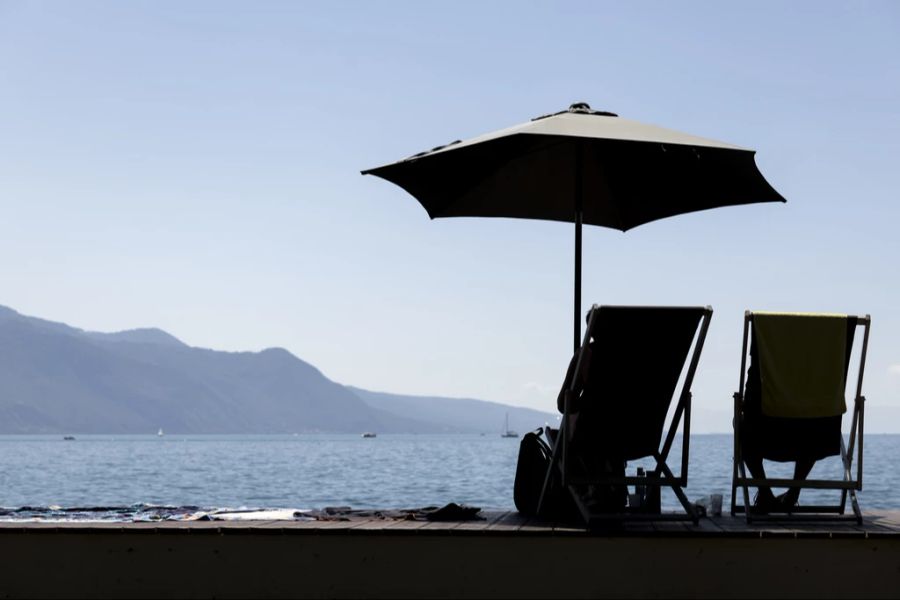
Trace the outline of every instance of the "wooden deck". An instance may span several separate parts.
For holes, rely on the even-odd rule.
[[[514,511],[482,511],[479,520],[448,522],[400,519],[370,515],[362,516],[353,515],[325,520],[214,521],[102,522],[0,522],[0,534],[21,533],[153,533],[162,534],[180,532],[220,534],[345,535],[422,535],[437,536],[488,535],[612,537],[650,537],[827,538],[900,538],[900,510],[868,512],[862,525],[849,522],[756,522],[748,524],[743,517],[702,518],[697,526],[687,521],[643,521],[629,522],[598,532],[590,532],[581,527],[525,517]]]
[[[749,525],[741,518],[703,518],[698,526],[687,522],[635,522],[601,533],[522,517],[516,512],[483,512],[484,521],[436,522],[352,516],[344,520],[312,521],[173,521],[150,523],[0,523],[0,597],[667,597],[897,597],[900,593],[900,510],[868,513],[863,524],[764,523]]]

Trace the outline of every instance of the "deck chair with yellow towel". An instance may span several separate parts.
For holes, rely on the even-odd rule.
[[[847,519],[863,522],[856,494],[862,487],[864,400],[862,386],[871,317],[829,314],[756,312],[746,311],[745,316],[739,392],[734,394],[734,451],[731,514],[744,513],[749,521],[756,519],[789,519],[796,520]],[[858,327],[863,327],[854,399],[847,443],[842,434],[842,419],[846,410],[845,389]],[[840,456],[842,475],[831,479],[806,479],[815,462],[830,456]],[[801,489],[835,490],[841,493],[837,504],[796,504]],[[794,476],[788,479],[767,477],[762,465],[764,459],[779,462],[795,462]],[[776,498],[771,489],[788,487],[787,492]],[[844,514],[848,498],[853,516]],[[750,488],[757,488],[756,499],[751,501]],[[856,455],[856,472],[853,468],[854,451]]]
[[[538,511],[542,513],[552,486],[571,498],[588,527],[603,527],[605,523],[626,519],[662,519],[659,503],[659,492],[662,487],[671,488],[684,508],[684,514],[668,514],[667,518],[687,518],[696,522],[699,517],[683,492],[687,479],[690,432],[691,386],[712,314],[711,307],[595,306],[588,313],[588,322],[582,345],[573,358],[559,400],[559,408],[563,415],[559,432],[555,436],[551,458]],[[625,461],[653,458],[656,465],[643,476],[626,476]],[[680,426],[682,434],[680,473],[676,476],[666,462]],[[635,502],[639,489],[646,493],[642,502]],[[673,399],[677,399],[671,418],[667,421]],[[628,486],[636,486],[636,493],[628,497]],[[680,379],[682,383],[680,393],[676,390]]]

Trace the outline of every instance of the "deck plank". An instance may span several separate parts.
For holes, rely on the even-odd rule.
[[[581,535],[587,533],[585,527],[569,523],[557,523],[553,525],[553,533],[561,535]]]
[[[383,530],[390,527],[400,520],[395,520],[379,517],[370,517],[352,529],[362,531],[373,531]]]
[[[891,528],[899,532],[900,532],[900,511],[894,510],[885,510],[887,511],[882,511],[872,514],[872,518],[880,525]]]
[[[639,535],[652,535],[658,531],[653,522],[641,520],[643,521],[634,521],[626,522],[622,525],[622,529],[626,534]]]
[[[449,532],[454,530],[467,521],[428,521],[425,526],[419,529],[426,531],[438,531]]]
[[[869,537],[889,537],[895,535],[900,534],[900,529],[890,518],[886,518],[885,512],[876,512],[878,513],[864,514],[864,526],[867,531],[866,535]]]
[[[696,525],[691,524],[691,530],[702,535],[719,535],[723,533],[723,530],[719,524],[721,517],[711,517],[707,518],[700,518],[698,524]]]
[[[530,533],[552,533],[554,529],[554,525],[553,521],[541,518],[535,517],[529,519],[520,527],[519,531]]]
[[[484,531],[491,525],[495,523],[503,517],[507,513],[504,511],[492,511],[484,512],[484,511],[479,515],[483,517],[483,520],[468,521],[460,523],[455,529],[458,531]]]
[[[417,535],[442,534],[454,535],[465,534],[505,535],[519,533],[525,535],[593,535],[577,523],[565,523],[526,517],[515,511],[487,511],[482,513],[483,520],[461,521],[438,521],[395,519],[371,515],[352,515],[345,519],[309,521],[281,520],[249,521],[162,521],[132,523],[112,522],[0,522],[0,534],[27,532],[138,533],[173,535],[180,533],[269,534],[288,533],[309,534],[346,531],[364,533],[417,531]],[[730,537],[766,538],[771,537],[817,538],[830,539],[879,537],[884,538],[900,537],[900,510],[866,512],[862,526],[854,522],[768,521],[757,521],[748,525],[742,515],[702,518],[697,525],[684,521],[626,521],[615,527],[593,533],[602,535]]]
[[[516,511],[510,511],[503,514],[500,519],[499,519],[487,527],[486,531],[495,532],[513,532],[518,531],[521,526],[527,522],[527,518]]]
[[[314,530],[319,528],[322,522],[317,520],[294,520],[290,521],[272,521],[271,525],[267,523],[266,527],[276,527],[279,522],[285,530]]]
[[[383,528],[393,531],[408,531],[419,530],[429,524],[429,521],[419,520],[396,520]]]
[[[314,529],[327,530],[346,530],[353,529],[366,523],[371,519],[365,518],[347,518],[345,519],[338,519],[317,521],[318,526]]]
[[[652,526],[654,531],[658,533],[671,535],[674,534],[685,535],[689,533],[693,524],[688,521],[648,521]]]

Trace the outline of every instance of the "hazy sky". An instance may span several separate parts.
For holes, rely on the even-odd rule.
[[[628,117],[756,149],[762,173],[790,201],[690,214],[621,232],[591,227],[585,229],[583,303],[712,305],[716,311],[694,388],[696,405],[729,411],[737,384],[743,311],[748,308],[872,313],[873,325],[866,388],[871,404],[900,406],[900,202],[900,2],[601,3],[445,2],[0,2],[0,303],[22,312],[101,331],[158,325],[192,345],[237,351],[283,346],[340,382],[384,391],[476,397],[551,410],[571,349],[572,225],[534,221],[458,219],[431,221],[418,203],[399,188],[358,172],[443,143],[519,123],[578,101]]]

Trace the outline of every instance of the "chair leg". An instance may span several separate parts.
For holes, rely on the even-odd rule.
[[[853,512],[856,517],[857,524],[862,526],[863,520],[861,511],[857,499],[855,490],[850,490],[849,493],[852,508]]]
[[[550,488],[550,484],[553,475],[553,471],[556,467],[556,460],[552,458],[546,472],[542,489],[536,511],[538,516],[545,514],[545,511],[547,507],[548,493]]]
[[[744,507],[745,517],[748,524],[752,523],[751,510],[751,505],[749,495],[749,486],[745,483],[741,485],[744,499]],[[746,470],[742,460],[738,465],[742,480],[747,480]]]
[[[675,485],[671,487],[684,509],[695,525],[699,523],[699,518],[696,511],[682,490],[681,486]],[[658,469],[660,469],[668,479],[675,480],[674,474],[671,471],[665,462],[657,461]]]
[[[582,496],[574,486],[568,485],[566,491],[570,495],[587,529],[591,527],[591,519],[592,515],[591,511],[586,504]]]
[[[537,508],[537,516],[543,515],[546,508],[547,498],[555,468],[557,468],[561,453],[562,438],[566,433],[563,421],[558,431],[556,439],[551,450],[551,456],[550,463],[546,472],[542,489]]]
[[[730,513],[733,518],[736,514],[737,498],[737,489],[738,487],[736,483],[738,474],[736,464],[733,468],[733,474],[731,490],[731,508]]]
[[[842,436],[840,442],[841,459],[844,472],[844,480],[849,482],[852,478],[852,457],[848,452]],[[841,514],[844,514],[848,492],[847,490],[841,490],[840,510]]]

